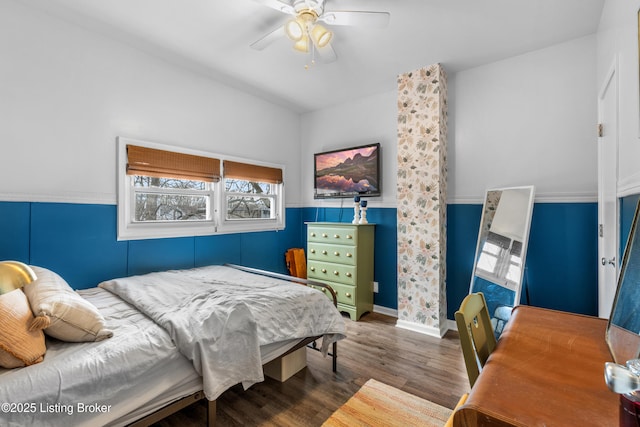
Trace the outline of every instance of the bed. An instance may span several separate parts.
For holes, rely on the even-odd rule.
[[[78,291],[81,296],[96,306],[113,332],[113,337],[98,342],[66,343],[47,337],[47,351],[43,362],[19,369],[0,369],[0,424],[9,426],[38,425],[48,426],[69,425],[79,426],[149,424],[199,399],[206,398],[209,402],[209,426],[215,422],[215,400],[226,389],[241,382],[245,388],[264,379],[262,365],[310,343],[317,349],[332,355],[334,372],[336,368],[336,343],[345,336],[344,320],[335,307],[335,293],[333,303],[324,293],[291,281],[305,282],[304,280],[230,265],[161,272],[106,281],[95,288]],[[319,349],[314,343],[321,338],[322,345]]]

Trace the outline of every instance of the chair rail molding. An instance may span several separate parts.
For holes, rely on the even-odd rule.
[[[617,188],[617,197],[619,198],[628,196],[633,195],[640,194],[640,171],[627,177],[619,178]]]

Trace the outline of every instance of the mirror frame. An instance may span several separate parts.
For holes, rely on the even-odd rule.
[[[624,365],[627,360],[635,359],[640,356],[640,329],[636,333],[614,323],[614,319],[617,318],[620,311],[626,308],[621,302],[621,295],[626,282],[627,275],[632,252],[635,250],[640,250],[640,247],[636,249],[634,246],[640,245],[640,234],[638,234],[638,224],[640,221],[640,200],[638,200],[626,244],[618,278],[617,288],[607,326],[605,338],[613,359],[616,363]],[[640,323],[640,300],[632,308],[638,319],[638,323]],[[640,288],[640,283],[635,283],[636,287]],[[640,269],[639,265],[633,269]],[[640,258],[636,261],[640,263]]]
[[[486,212],[488,207],[489,197],[492,192],[511,190],[529,190],[529,203],[526,211],[525,226],[523,237],[521,254],[522,256],[522,266],[518,284],[515,290],[514,301],[512,307],[518,305],[520,301],[525,269],[528,246],[529,234],[531,225],[533,208],[535,201],[535,187],[531,185],[529,186],[491,188],[486,190],[482,210],[475,252],[469,289],[469,293],[474,293],[474,283],[477,276],[476,273],[478,258],[482,250],[483,240],[483,231],[486,226]]]

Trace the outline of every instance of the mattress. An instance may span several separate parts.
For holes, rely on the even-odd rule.
[[[146,405],[150,410],[201,389],[201,379],[192,366],[178,351],[166,331],[117,296],[98,288],[78,292],[97,307],[104,316],[108,328],[114,331],[113,338],[93,343],[64,343],[47,337],[47,351],[43,362],[28,367],[9,370],[0,368],[0,425],[7,426],[37,425],[42,426],[73,426],[120,425],[132,418],[131,413]]]
[[[202,390],[202,378],[194,369],[192,363],[181,354],[166,331],[124,300],[104,289],[94,288],[77,292],[96,306],[105,318],[107,327],[115,332],[112,338],[94,343],[66,343],[47,337],[47,352],[43,362],[24,368],[0,370],[0,425],[14,427],[29,425],[46,426],[123,426],[154,412],[172,402]],[[261,362],[267,363],[295,346],[301,340],[293,339],[260,347]]]
[[[102,282],[99,287],[110,291],[133,305],[168,331],[181,353],[191,361],[195,369],[203,378],[203,390],[206,397],[213,400],[230,387],[241,382],[245,388],[264,380],[261,346],[309,337],[322,336],[322,350],[326,352],[329,344],[345,337],[345,321],[334,305],[322,292],[292,282],[239,270],[231,267],[215,265],[183,270],[173,270],[120,278]]]

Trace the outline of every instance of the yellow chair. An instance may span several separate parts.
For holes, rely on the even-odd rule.
[[[459,309],[455,314],[455,318],[457,326],[466,367],[471,387],[473,386],[481,370],[489,356],[496,346],[497,342],[493,330],[485,299],[483,293],[479,292],[470,294],[463,300]]]
[[[468,393],[464,393],[461,397],[457,404],[453,410],[444,427],[453,427],[453,422],[455,413],[459,407],[463,405],[466,401],[468,397]]]

